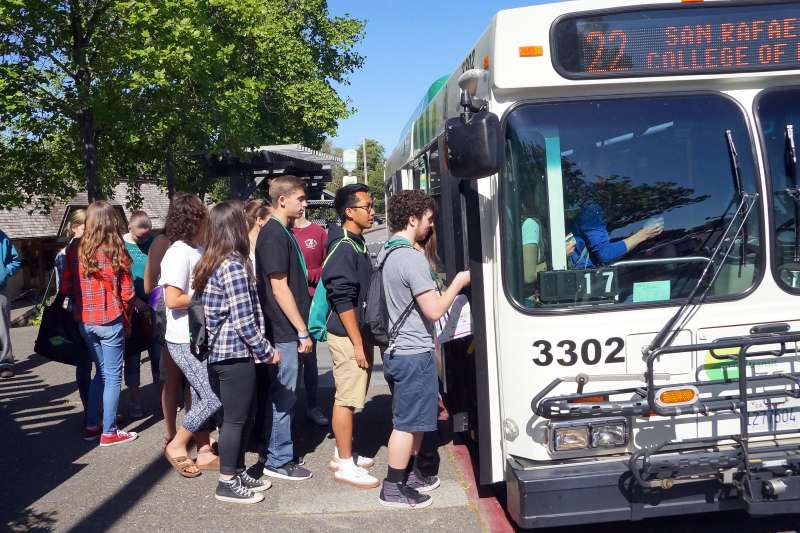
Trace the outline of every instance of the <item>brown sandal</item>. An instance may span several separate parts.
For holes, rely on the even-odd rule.
[[[214,460],[206,464],[195,463],[198,469],[202,471],[203,470],[219,471],[220,465],[218,456]]]
[[[196,464],[190,458],[185,456],[175,457],[170,457],[167,451],[165,449],[164,456],[169,462],[178,474],[187,478],[194,478],[200,476],[201,474]],[[198,470],[192,471],[193,468]]]

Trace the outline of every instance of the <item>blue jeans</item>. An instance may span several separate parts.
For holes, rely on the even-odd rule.
[[[270,380],[265,427],[268,431],[266,455],[266,465],[276,468],[280,467],[293,460],[294,456],[291,429],[296,399],[296,391],[298,371],[298,342],[275,343],[280,355],[280,365],[269,365]]]
[[[103,433],[109,434],[116,431],[116,417],[119,398],[124,352],[124,331],[121,317],[108,324],[97,326],[80,323],[80,329],[96,367],[96,373],[90,384],[85,426],[90,427],[97,427],[101,399],[102,397],[103,416],[102,425]]]
[[[318,374],[317,355],[316,351],[318,343],[314,342],[312,346],[312,352],[299,356],[298,365],[302,367],[302,371],[298,371],[298,388],[302,377],[303,386],[305,391],[306,409],[310,410],[317,407]]]

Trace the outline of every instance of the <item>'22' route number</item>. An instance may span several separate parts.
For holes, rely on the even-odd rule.
[[[545,340],[537,340],[532,345],[539,350],[538,355],[532,359],[537,366],[547,366],[556,362],[562,366],[574,366],[579,360],[588,365],[596,365],[600,363],[605,352],[604,364],[624,363],[625,359],[622,353],[624,342],[622,338],[614,337],[606,340],[604,345],[610,350],[604,350],[599,339],[588,339],[582,343],[579,350],[576,342],[568,340],[559,341],[556,345],[557,349],[555,355],[552,343]]]

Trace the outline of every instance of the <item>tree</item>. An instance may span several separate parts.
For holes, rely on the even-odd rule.
[[[166,176],[168,189],[182,188],[203,192],[211,187],[198,166],[200,154],[230,153],[239,156],[251,147],[264,144],[300,142],[316,148],[352,110],[332,87],[332,82],[347,83],[348,76],[364,62],[353,47],[363,36],[363,22],[349,17],[330,17],[325,0],[69,0],[0,0],[0,206],[22,205],[34,198],[71,197],[83,181],[92,198],[123,180],[133,183],[142,175]]]
[[[372,139],[366,139],[367,169],[367,183],[371,190],[374,198],[376,213],[385,214],[385,194],[384,177],[385,151],[383,145],[377,141]],[[364,172],[363,167],[364,155],[364,143],[358,147],[357,167],[354,173],[359,179],[359,181],[363,181]]]

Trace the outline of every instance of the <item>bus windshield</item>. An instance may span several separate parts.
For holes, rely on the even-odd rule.
[[[751,138],[742,111],[734,102],[719,94],[688,95],[587,100],[522,105],[509,114],[506,130],[506,165],[501,183],[504,281],[508,295],[521,307],[535,308],[664,303],[688,297],[738,207],[742,192],[758,192]],[[762,266],[760,215],[753,211],[709,293],[712,297],[742,294],[759,279]],[[740,186],[737,181],[732,151],[739,152]]]
[[[764,92],[758,99],[757,112],[764,140],[771,185],[773,229],[775,238],[775,251],[777,278],[783,286],[792,290],[800,290],[800,227],[800,189],[798,189],[798,145],[800,136],[800,88],[786,88]]]

